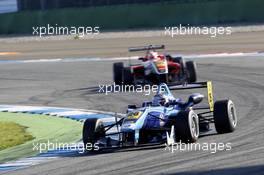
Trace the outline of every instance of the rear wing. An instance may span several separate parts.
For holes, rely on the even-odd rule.
[[[165,45],[150,45],[148,46],[136,47],[132,47],[128,49],[130,53],[131,52],[144,51],[154,50],[161,49],[165,49]]]
[[[213,111],[214,110],[214,106],[213,89],[212,82],[210,81],[206,81],[208,82],[198,82],[190,84],[178,85],[172,85],[174,84],[168,85],[168,86],[170,90],[178,90],[193,89],[206,88],[207,90],[208,103],[210,111]]]

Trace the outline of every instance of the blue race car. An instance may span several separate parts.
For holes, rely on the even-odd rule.
[[[196,142],[201,133],[210,131],[211,127],[210,123],[214,123],[217,133],[226,133],[233,132],[237,125],[237,117],[234,103],[230,100],[213,101],[212,83],[210,81],[184,85],[168,86],[164,83],[159,85],[157,92],[152,101],[145,101],[140,108],[135,105],[128,105],[126,116],[118,119],[117,118],[115,123],[105,126],[101,119],[94,118],[88,119],[84,122],[83,133],[83,141],[85,146],[90,145],[88,150],[91,151],[107,148],[117,148],[134,146],[165,143],[168,139],[168,132],[173,132],[175,136],[174,140],[189,143]],[[196,88],[207,88],[208,104],[206,105],[201,105],[204,95],[197,93],[190,95],[187,101],[174,97],[170,90],[189,89],[193,89]]]

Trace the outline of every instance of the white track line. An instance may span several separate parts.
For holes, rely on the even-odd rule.
[[[115,61],[122,60],[133,60],[138,59],[138,56],[133,56],[129,57],[125,57],[105,58],[67,58],[47,59],[43,59],[23,60],[0,60],[0,64],[4,64],[25,63],[41,63],[60,62],[92,62],[97,61],[112,61],[117,60]],[[207,57],[205,58],[222,57],[233,57],[240,56],[238,57],[251,56],[264,56],[264,52],[239,52],[235,53],[226,53],[206,54],[172,54],[170,55],[177,56],[181,56],[185,58],[202,58]]]
[[[106,125],[115,122],[114,112],[109,112],[105,113],[101,111],[96,112],[96,110],[91,111],[87,110],[79,109],[64,108],[48,107],[27,106],[11,105],[0,105],[0,111],[15,112],[31,113],[35,111],[44,110],[42,111],[50,110],[50,112],[46,112],[42,114],[44,114],[52,116],[57,116],[64,117],[66,118],[70,116],[70,119],[74,120],[78,120],[73,116],[77,117],[79,115],[83,115],[84,113],[84,118],[79,120],[80,122],[85,121],[87,117],[91,116],[92,118],[95,115],[103,121]],[[25,168],[30,166],[35,165],[52,160],[53,160],[59,157],[58,155],[63,156],[63,155],[72,154],[76,154],[81,150],[76,150],[76,146],[72,145],[68,146],[70,147],[64,148],[60,148],[56,150],[49,150],[48,152],[40,154],[34,157],[22,158],[18,160],[7,162],[3,164],[0,164],[0,173],[3,172],[7,172],[15,170],[22,168]],[[109,132],[116,132],[116,128],[112,128]],[[81,145],[79,144],[83,141],[75,143],[75,145]],[[63,112],[53,112],[57,110],[61,111]],[[102,115],[102,118],[99,116]],[[109,117],[105,116],[109,115]]]

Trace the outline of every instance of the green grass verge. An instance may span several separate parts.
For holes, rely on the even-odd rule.
[[[49,141],[59,143],[59,142],[66,143],[71,143],[76,141],[81,138],[82,124],[79,122],[68,119],[58,118],[49,116],[41,115],[26,114],[12,113],[4,113],[0,112],[0,122],[14,122],[20,125],[27,127],[26,131],[34,137],[34,139],[26,142],[26,143],[5,149],[0,152],[0,163],[24,157],[37,155],[39,151],[33,150],[33,143],[46,143],[48,139]]]
[[[0,151],[4,149],[18,145],[25,143],[25,142],[33,139],[33,136],[26,131],[27,127],[19,125],[13,122],[0,122]]]
[[[110,29],[148,28],[156,28],[174,25],[184,24],[197,25],[212,24],[235,23],[253,23],[264,22],[264,12],[263,8],[264,2],[263,0],[232,0],[214,0],[206,1],[203,0],[199,1],[187,2],[182,1],[181,3],[173,2],[170,3],[166,2],[147,4],[119,5],[84,8],[70,8],[41,11],[24,11],[16,13],[4,14],[0,15],[0,34],[4,34],[25,33],[32,34],[32,27],[41,26],[47,26],[47,24],[62,26],[99,26],[101,30]]]

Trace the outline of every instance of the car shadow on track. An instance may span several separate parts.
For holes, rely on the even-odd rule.
[[[141,146],[136,147],[120,148],[113,148],[103,149],[99,151],[89,152],[90,151],[85,152],[71,151],[73,152],[66,153],[56,154],[56,157],[76,157],[91,156],[95,156],[103,154],[108,154],[124,152],[128,152],[144,150],[148,150],[161,149],[165,147],[165,145],[163,144],[155,144],[157,145]],[[41,157],[46,157],[44,153]],[[49,154],[46,156],[49,157]]]
[[[68,156],[71,157],[76,157],[91,156],[95,156],[103,154],[108,154],[124,152],[131,152],[136,151],[151,150],[158,149],[162,149],[166,146],[164,144],[160,144],[158,145],[144,146],[136,147],[122,148],[118,148],[104,149],[99,151],[93,152],[88,152],[76,154],[75,156]]]
[[[134,146],[119,148],[111,148],[103,149],[99,151],[89,152],[91,151],[83,151],[82,149],[82,152],[74,151],[64,154],[66,153],[59,154],[55,156],[62,157],[76,157],[91,156],[95,156],[103,154],[110,154],[124,152],[142,151],[147,150],[163,149],[167,146],[164,144],[158,143],[160,144],[153,144],[138,146]],[[204,137],[208,137],[216,135],[218,135],[217,133],[213,132],[212,133],[204,134],[200,135],[200,138]],[[176,143],[179,144],[181,143]]]

